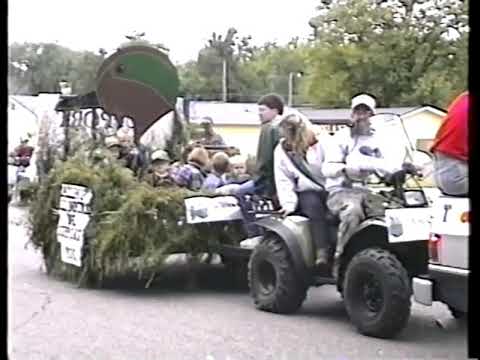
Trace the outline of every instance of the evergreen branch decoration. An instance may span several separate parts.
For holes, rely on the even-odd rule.
[[[144,274],[150,278],[152,273],[159,273],[167,256],[174,253],[186,253],[194,255],[204,252],[209,252],[211,246],[219,243],[230,244],[238,244],[242,237],[242,231],[237,224],[204,224],[194,225],[186,224],[184,220],[184,197],[193,195],[190,191],[178,188],[153,188],[148,184],[137,180],[132,173],[107,155],[102,162],[95,162],[80,152],[64,162],[57,162],[44,181],[40,184],[29,210],[30,240],[36,248],[41,249],[48,274],[67,280],[77,282],[79,286],[101,286],[103,279],[121,276],[131,273],[137,273],[140,280]],[[60,258],[60,245],[57,241],[56,232],[58,217],[53,211],[58,205],[62,183],[66,183],[86,186],[93,190],[94,195],[91,221],[86,230],[86,251],[82,268],[63,263]]]

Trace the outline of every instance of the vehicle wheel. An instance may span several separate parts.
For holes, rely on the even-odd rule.
[[[459,310],[456,309],[450,306],[448,306],[451,313],[454,318],[458,320],[462,320],[466,319],[466,312]]]
[[[283,241],[275,235],[267,235],[260,244],[255,247],[249,261],[248,268],[248,277],[250,289],[256,308],[261,310],[284,314],[295,312],[302,304],[306,297],[307,288],[304,284],[303,279],[298,279],[294,269],[293,263],[289,252]]]
[[[365,249],[354,256],[346,270],[344,286],[344,296],[347,311],[353,323],[362,334],[381,338],[391,338],[398,334],[406,325],[410,316],[411,304],[411,289],[408,274],[396,256],[385,250],[379,248]]]

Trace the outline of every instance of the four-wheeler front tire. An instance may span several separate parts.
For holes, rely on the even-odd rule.
[[[305,284],[305,279],[299,279],[296,274],[290,253],[284,242],[277,236],[273,234],[267,234],[260,244],[256,246],[250,258],[248,269],[248,277],[251,296],[253,297],[256,308],[266,311],[283,314],[292,313],[299,309],[306,297],[307,287]]]
[[[352,322],[362,334],[382,338],[392,338],[404,329],[409,319],[411,308],[411,290],[409,277],[405,269],[395,255],[386,250],[378,248],[370,248],[360,252],[353,257],[346,270],[344,284],[344,299],[347,311]]]

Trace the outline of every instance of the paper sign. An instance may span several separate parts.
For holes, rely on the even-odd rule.
[[[72,211],[86,213],[91,213],[91,207],[88,205],[76,199],[70,198],[61,195],[60,200],[59,209],[68,211]]]
[[[70,211],[59,210],[59,218],[58,227],[67,227],[78,230],[84,230],[87,226],[90,220],[90,216],[87,214]]]
[[[85,204],[89,204],[92,199],[93,195],[91,191],[91,190],[86,187],[81,186],[77,185],[66,184],[62,184],[61,192],[61,196],[70,198],[74,199],[78,202],[81,202]]]
[[[77,229],[73,229],[69,227],[58,227],[57,230],[57,241],[61,243],[67,242],[68,241],[72,241],[76,243],[81,244],[83,245],[84,239],[84,231],[82,230]]]
[[[57,228],[57,240],[61,245],[61,260],[66,263],[81,267],[81,256],[84,242],[85,230],[90,220],[90,216],[91,212],[90,203],[93,197],[92,191],[86,187],[68,184],[62,184],[58,213],[59,217]]]
[[[63,242],[61,245],[61,258],[63,262],[71,264],[81,268],[82,265],[81,259],[82,251],[82,245],[64,244]]]

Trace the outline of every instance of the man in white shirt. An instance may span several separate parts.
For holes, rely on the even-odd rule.
[[[338,241],[335,253],[336,259],[340,256],[347,241],[353,234],[358,225],[365,219],[364,206],[364,201],[368,192],[367,185],[367,179],[373,173],[385,176],[401,169],[401,165],[394,161],[388,161],[385,156],[389,152],[383,139],[375,135],[375,131],[370,126],[370,118],[375,112],[376,102],[374,97],[366,94],[361,94],[352,98],[351,108],[352,112],[352,127],[341,130],[335,134],[333,143],[325,149],[325,158],[322,168],[323,173],[326,178],[326,189],[329,193],[327,205],[331,212],[339,217]],[[336,275],[336,268],[333,275]]]

